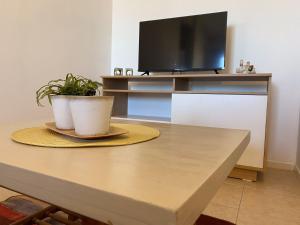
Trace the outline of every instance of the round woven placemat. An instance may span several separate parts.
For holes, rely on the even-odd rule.
[[[11,136],[12,140],[13,140],[19,143],[37,146],[50,147],[58,147],[62,148],[66,147],[70,148],[83,147],[90,147],[111,146],[115,146],[128,145],[147,141],[155,138],[159,136],[160,134],[159,130],[148,126],[132,124],[128,124],[114,123],[113,126],[119,127],[127,130],[129,132],[126,134],[114,137],[101,139],[91,140],[85,140],[74,138],[68,137],[64,135],[59,134],[44,127],[35,127],[22,129],[14,132]]]

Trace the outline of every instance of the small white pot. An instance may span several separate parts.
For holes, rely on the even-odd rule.
[[[70,101],[70,97],[69,96],[59,95],[53,95],[55,96],[51,96],[52,108],[55,120],[56,126],[59,129],[74,129],[74,127],[71,113],[69,101]]]
[[[70,100],[70,106],[73,120],[75,128],[75,133],[79,135],[88,135],[105,134],[109,132],[110,124],[110,120],[112,111],[114,96],[73,96]]]

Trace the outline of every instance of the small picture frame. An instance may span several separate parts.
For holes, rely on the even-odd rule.
[[[123,68],[114,68],[114,76],[122,76],[123,74]]]
[[[125,75],[128,76],[133,76],[133,69],[131,68],[126,68],[125,71]]]

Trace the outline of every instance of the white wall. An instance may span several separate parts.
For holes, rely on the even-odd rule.
[[[299,58],[300,40],[300,15],[298,11],[300,4],[298,0],[275,1],[271,0],[254,0],[250,1],[242,0],[229,0],[225,1],[215,0],[143,0],[113,0],[112,54],[111,72],[114,67],[132,67],[137,71],[138,57],[138,37],[139,21],[189,15],[223,11],[229,11],[228,26],[228,46],[227,61],[228,71],[232,72],[242,58],[252,61],[256,65],[258,72],[273,72],[273,91],[271,112],[270,141],[268,158],[271,166],[282,167],[292,169],[296,161],[298,131],[300,92]]]
[[[1,106],[0,111],[0,122],[6,122],[49,117],[50,107],[38,108],[35,103],[35,90],[43,84],[52,79],[64,77],[66,73],[71,72],[86,75],[92,78],[97,78],[101,74],[107,74],[110,70],[111,34],[111,17],[112,5],[111,0],[0,0],[0,102]]]

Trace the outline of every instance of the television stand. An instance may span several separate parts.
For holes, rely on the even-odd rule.
[[[141,76],[147,75],[148,77],[150,74],[150,72],[149,71],[145,71],[142,75],[141,73]]]
[[[271,74],[267,73],[249,74],[214,74],[213,70],[208,74],[188,74],[166,75],[134,76],[103,76],[103,95],[108,96],[114,96],[114,104],[112,113],[112,117],[127,120],[137,120],[198,126],[230,128],[251,130],[251,139],[249,145],[238,163],[237,167],[230,176],[250,180],[256,180],[257,171],[262,171],[266,160],[267,153],[265,151],[268,145],[268,120],[267,116],[269,109],[269,102],[271,91]],[[248,109],[256,109],[254,113]]]
[[[150,72],[149,71],[146,71],[140,75],[142,76],[146,75],[149,76],[150,74]],[[177,70],[179,71],[175,70],[173,72],[172,70],[172,75],[173,75],[177,72],[179,72],[180,75],[182,71]],[[214,69],[216,70],[214,70],[215,74],[219,74],[218,70]]]

